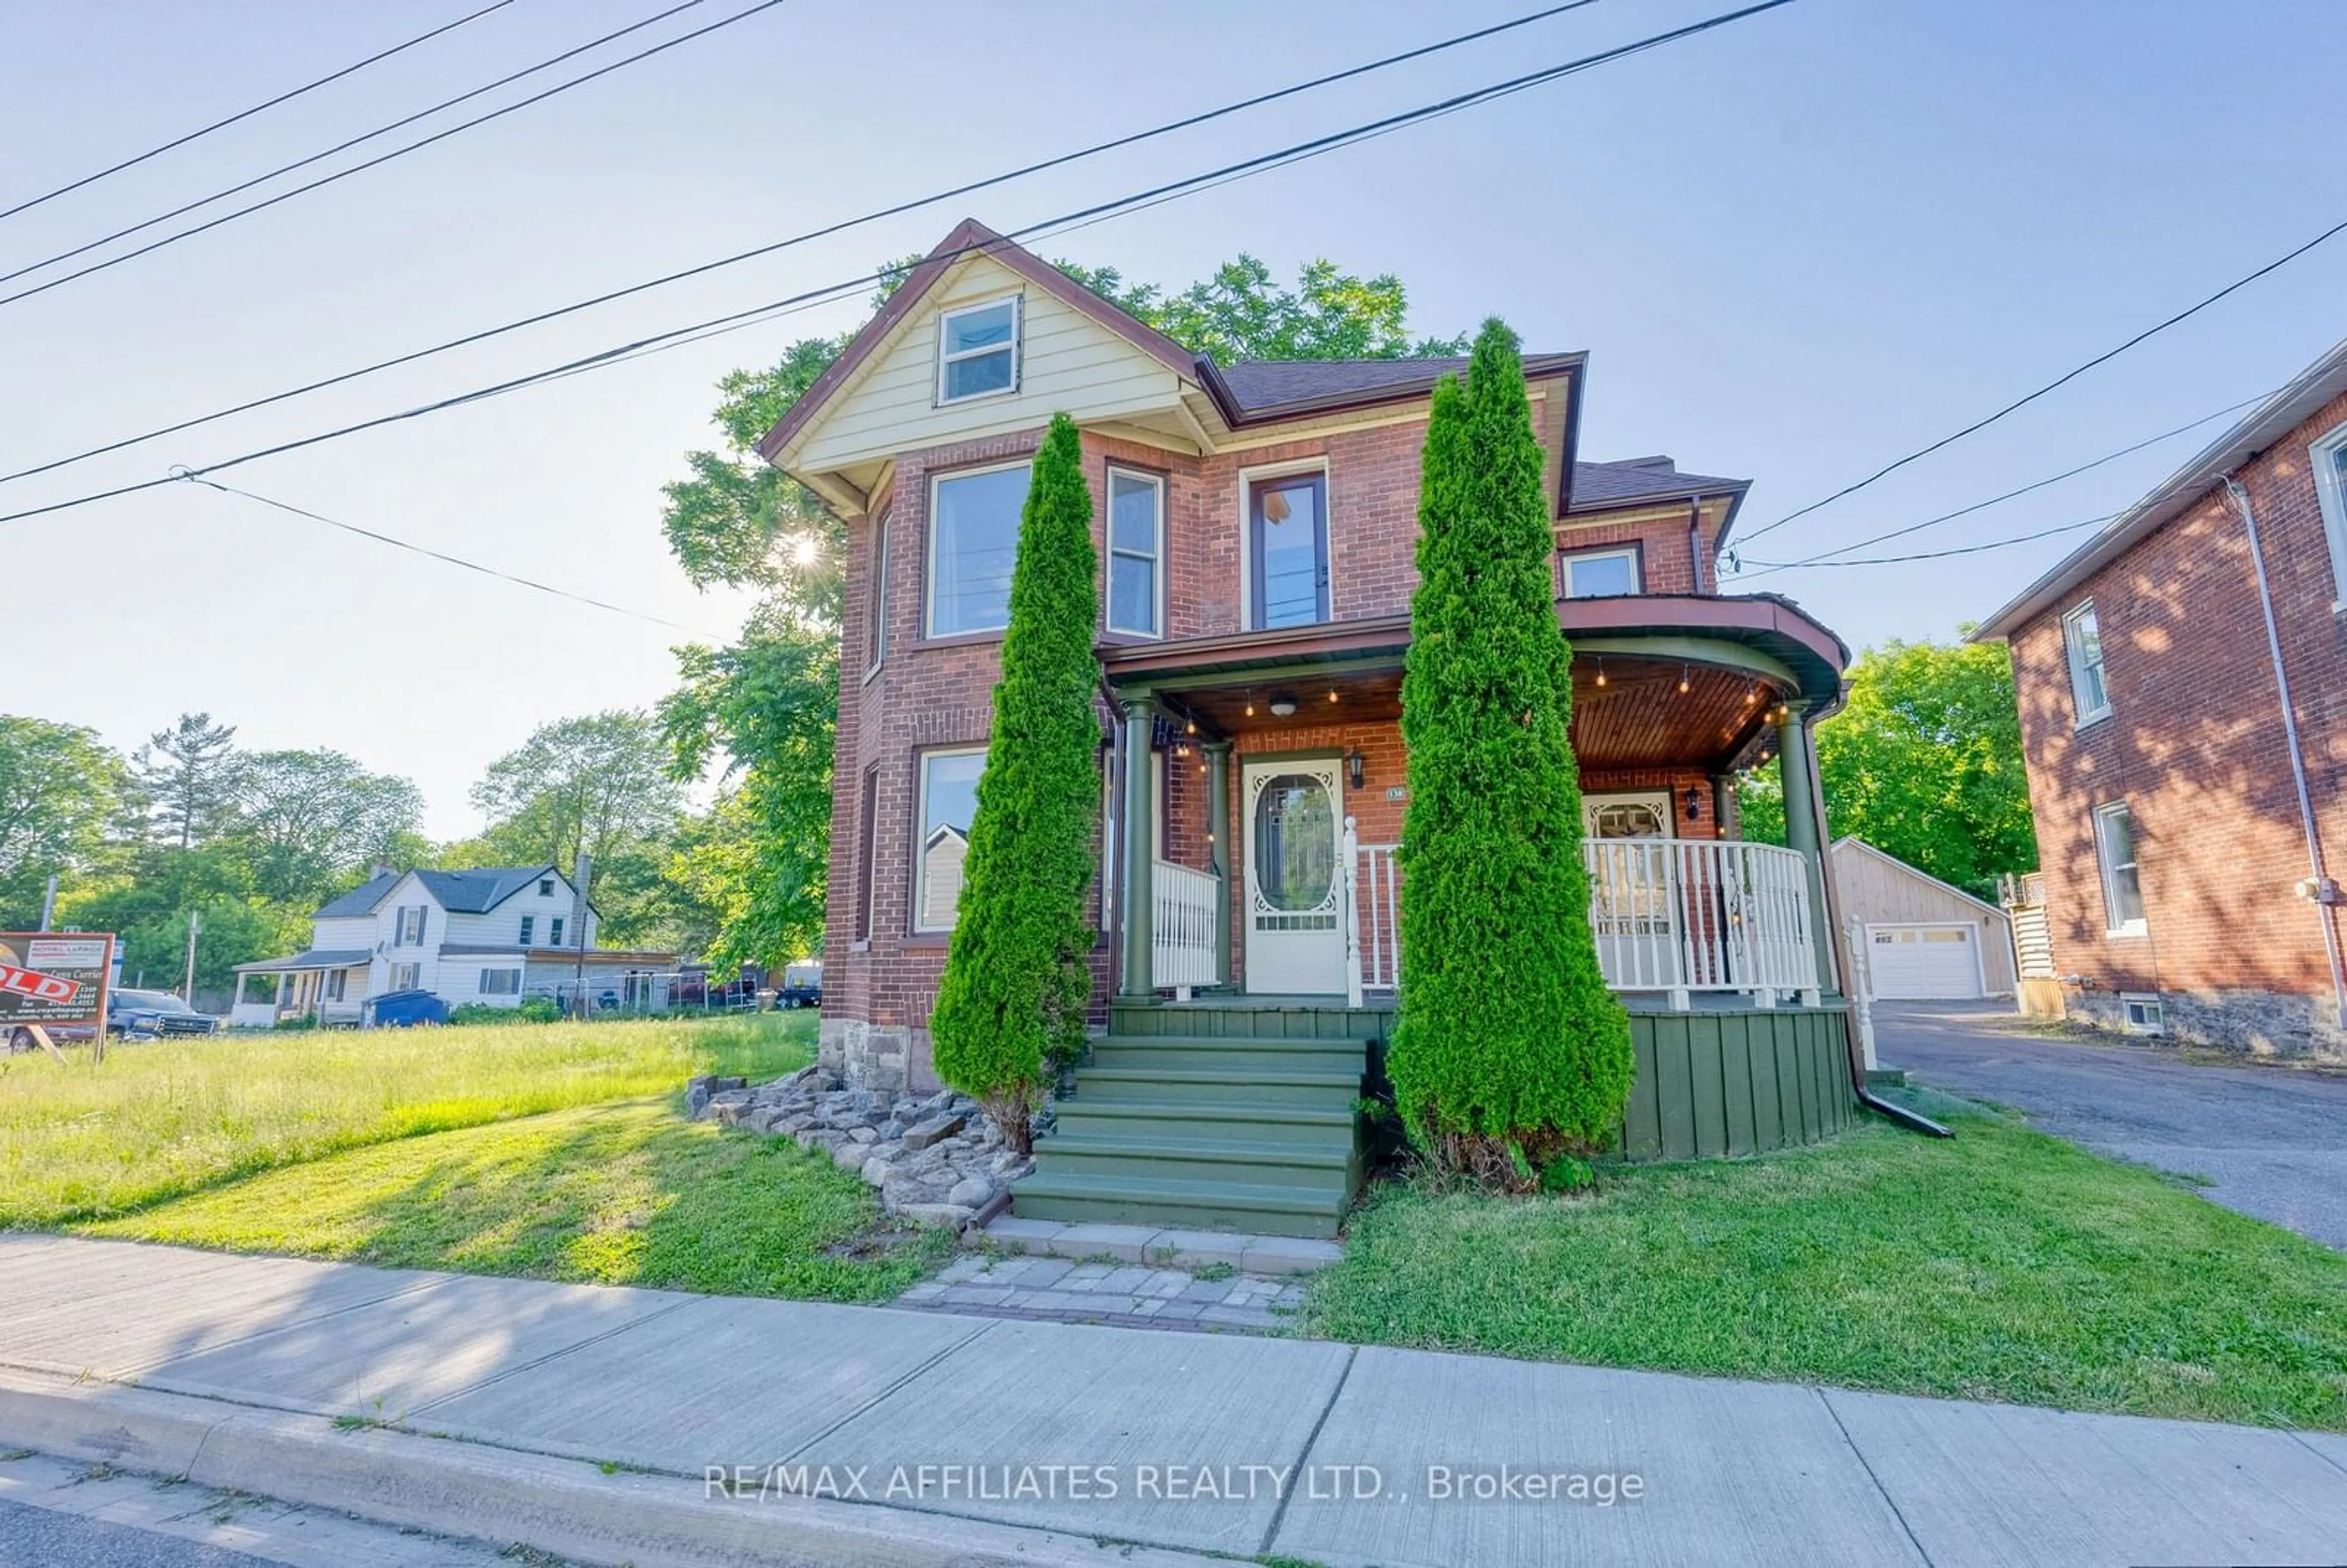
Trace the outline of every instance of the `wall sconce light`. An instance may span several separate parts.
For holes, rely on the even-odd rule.
[[[1363,753],[1357,749],[1348,753],[1345,760],[1349,787],[1358,791],[1365,786],[1366,758]]]
[[[1689,785],[1685,792],[1684,802],[1686,815],[1690,822],[1700,821],[1702,799],[1700,791],[1696,786]]]
[[[1271,712],[1275,717],[1285,718],[1291,716],[1296,712],[1297,705],[1295,697],[1283,695],[1275,695],[1270,701],[1268,705]]]

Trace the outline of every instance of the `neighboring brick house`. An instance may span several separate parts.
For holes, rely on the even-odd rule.
[[[2342,342],[1972,633],[2011,645],[2039,850],[2052,975],[2034,981],[2042,1004],[2113,1027],[2281,1054],[2347,1057],[2338,889],[2330,877],[2347,840],[2347,343]]]
[[[1056,410],[1079,424],[1101,557],[1102,874],[1092,888],[1096,1016],[1112,1025],[1143,1009],[1225,1005],[1219,1032],[1257,1028],[1275,1003],[1288,1034],[1320,1027],[1354,1041],[1350,1088],[1330,1081],[1341,1122],[1358,1091],[1360,1047],[1391,1001],[1405,765],[1397,719],[1415,564],[1419,457],[1433,385],[1457,360],[1263,363],[1215,367],[979,224],[963,223],[931,252],[759,447],[846,519],[847,569],[822,1033],[825,1063],[869,1082],[930,1084],[928,1022],[942,973],[989,716],[1030,456]],[[1557,534],[1560,620],[1575,645],[1573,739],[1588,798],[1601,955],[1616,987],[1661,1009],[1815,1002],[1835,989],[1817,874],[1816,813],[1794,812],[1809,854],[1734,844],[1734,774],[1777,748],[1790,756],[1797,804],[1814,800],[1808,725],[1839,702],[1844,646],[1784,599],[1717,596],[1714,561],[1747,482],[1680,472],[1666,456],[1592,464],[1577,453],[1584,355],[1528,354],[1524,364]],[[1174,1216],[1220,1224],[1237,1210],[1199,1204]],[[1104,1082],[1082,1098],[1103,1114],[1118,1102]],[[1803,1050],[1840,1025],[1819,1011]],[[1180,1143],[1183,1130],[1159,1128],[1151,1148]]]

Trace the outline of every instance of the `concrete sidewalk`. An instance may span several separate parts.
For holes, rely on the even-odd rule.
[[[2347,1562],[2347,1438],[1915,1399],[1254,1337],[1192,1335],[368,1269],[46,1236],[0,1235],[0,1441],[607,1562],[1166,1563],[1274,1553],[1347,1568],[1643,1561],[1877,1564]],[[739,1480],[730,1494],[707,1484],[713,1468]]]

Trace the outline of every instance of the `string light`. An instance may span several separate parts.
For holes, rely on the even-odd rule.
[[[1683,664],[1682,674],[1677,684],[1678,693],[1685,694],[1690,691],[1690,682],[1688,667]]]
[[[1602,658],[1597,661],[1597,667],[1594,681],[1594,685],[1599,688],[1604,688],[1609,683]]]
[[[1333,704],[1337,702],[1339,699],[1337,690],[1331,688],[1327,694],[1327,701]]]

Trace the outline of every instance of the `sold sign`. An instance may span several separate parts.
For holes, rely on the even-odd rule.
[[[0,964],[0,989],[51,1003],[71,1002],[82,989],[82,982],[56,976]]]

